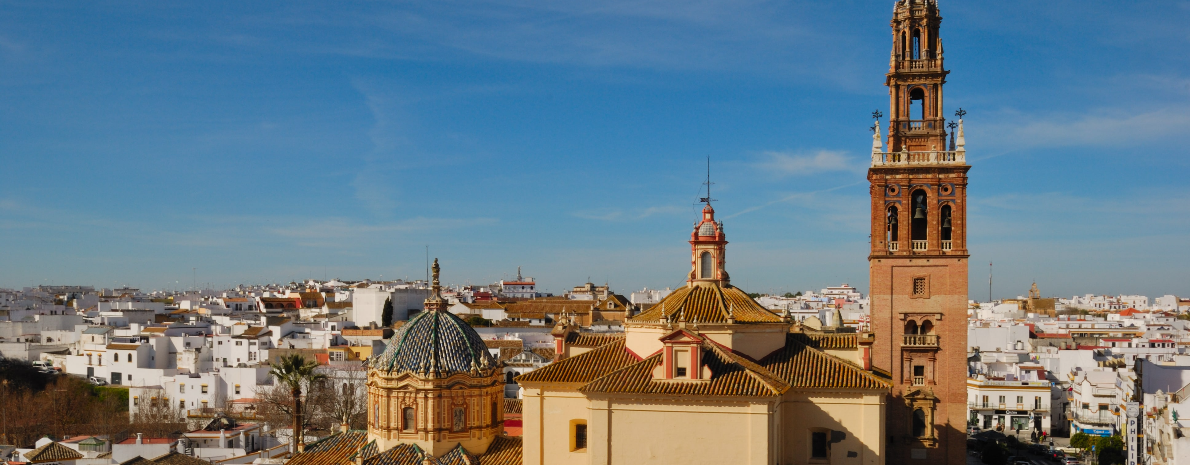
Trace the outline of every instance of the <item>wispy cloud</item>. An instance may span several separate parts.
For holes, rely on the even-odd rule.
[[[1008,116],[981,129],[969,127],[966,134],[969,143],[978,142],[982,135],[999,135],[995,137],[987,137],[984,143],[998,145],[1010,149],[1038,147],[1116,146],[1148,143],[1160,138],[1184,135],[1190,124],[1190,108],[1170,108],[1138,112],[1101,110],[1089,115]]]
[[[815,152],[793,151],[767,151],[762,153],[763,160],[755,165],[766,172],[783,176],[802,176],[834,171],[861,171],[865,168],[846,156],[844,151],[820,150]]]
[[[602,208],[583,210],[571,212],[571,216],[586,219],[602,221],[615,221],[638,220],[660,215],[670,215],[684,213],[688,211],[690,207],[670,206],[655,206],[646,208],[624,211],[626,210],[615,208]]]
[[[815,191],[792,193],[759,205],[746,208],[736,213],[724,217],[729,219],[760,210],[781,203],[787,203],[812,198],[818,195],[843,189],[849,187],[855,186],[866,183],[868,181],[861,181],[859,182],[849,183]]]

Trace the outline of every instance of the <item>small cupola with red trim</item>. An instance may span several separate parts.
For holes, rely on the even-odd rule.
[[[705,204],[700,221],[695,222],[690,239],[692,255],[691,260],[691,270],[688,276],[688,285],[722,285],[729,284],[729,276],[725,269],[725,252],[727,243],[722,222],[715,219],[715,211],[711,204],[715,200],[710,197],[709,159],[708,162],[707,196],[699,200]]]
[[[711,377],[710,369],[702,365],[702,347],[705,339],[695,330],[680,328],[659,339],[663,343],[662,354],[662,362],[654,369],[653,374],[654,379],[663,380],[688,381],[709,381]]]

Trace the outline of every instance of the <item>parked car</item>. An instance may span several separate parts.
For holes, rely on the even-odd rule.
[[[88,381],[93,384],[99,386],[108,385],[106,378],[93,376],[88,378]]]
[[[1078,465],[1080,462],[1077,457],[1067,456],[1061,461],[1065,465]]]
[[[32,367],[39,369],[50,367],[50,362],[42,361],[36,361],[32,362]]]
[[[1061,462],[1065,459],[1065,453],[1055,448],[1051,450],[1050,456],[1054,461]]]

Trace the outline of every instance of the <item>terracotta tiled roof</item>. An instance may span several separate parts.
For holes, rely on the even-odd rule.
[[[188,456],[174,451],[155,458],[149,462],[155,465],[211,465],[207,461]]]
[[[593,348],[600,347],[616,340],[624,338],[624,333],[608,334],[571,332],[566,336],[566,344],[570,346]]]
[[[105,348],[109,350],[136,350],[141,346],[138,344],[127,344],[111,343],[113,344],[108,344]]]
[[[238,336],[243,337],[257,337],[265,335],[272,333],[267,327],[261,326],[251,326]]]
[[[478,458],[471,454],[460,444],[445,454],[437,458],[437,465],[470,465],[478,462]]]
[[[24,457],[31,463],[39,463],[82,459],[83,455],[72,449],[62,445],[57,442],[51,442],[24,454]]]
[[[504,307],[507,314],[512,318],[514,314],[518,318],[538,318],[548,315],[559,315],[564,313],[573,314],[586,314],[590,312],[592,306],[596,303],[592,301],[562,300],[550,300],[536,299],[534,300],[513,302],[508,304]]]
[[[522,375],[516,378],[517,382],[523,384],[527,382],[560,383],[588,383],[606,374],[640,361],[626,349],[624,338],[617,338],[614,342],[588,352],[553,363],[544,367]]]
[[[151,461],[139,456],[133,458],[120,463],[119,465],[151,465],[152,463]]]
[[[710,369],[711,377],[709,381],[656,380],[653,376],[653,370],[662,360],[662,354],[658,353],[640,362],[608,374],[578,389],[586,394],[595,392],[680,395],[764,397],[779,396],[789,388],[788,384],[759,366],[710,342],[703,342],[702,347],[702,364]]]
[[[840,388],[863,389],[887,389],[890,385],[885,381],[855,365],[807,346],[802,340],[803,335],[791,334],[787,336],[785,347],[765,357],[760,363],[765,369],[784,380],[793,388]]]
[[[795,339],[809,346],[820,349],[853,349],[858,348],[858,333],[831,334],[817,333],[793,333]]]
[[[498,436],[491,444],[488,449],[483,455],[479,456],[479,465],[521,465],[523,458],[523,444],[522,439],[518,437]]]
[[[302,453],[297,454],[287,461],[287,465],[352,465],[350,458],[368,443],[367,434],[363,431],[349,431],[344,433],[336,434],[307,445]],[[369,462],[376,464],[384,462]]]
[[[544,357],[548,360],[553,360],[556,351],[552,348],[531,348],[530,351],[540,356]]]
[[[411,444],[399,444],[388,450],[378,453],[374,453],[363,459],[363,465],[423,465],[424,453],[417,445]],[[437,465],[437,462],[430,462]]]
[[[730,315],[735,323],[780,323],[782,318],[757,303],[741,290],[731,285],[721,286],[688,286],[679,288],[645,311],[629,320],[633,322],[654,322],[659,320],[663,311],[669,320],[674,321],[684,316],[687,321],[696,321],[700,323],[726,323]]]
[[[523,409],[523,400],[521,399],[505,398],[503,401],[504,413],[522,413]]]
[[[485,340],[484,342],[488,348],[515,348],[520,349],[523,345],[523,341],[517,339],[512,340]]]

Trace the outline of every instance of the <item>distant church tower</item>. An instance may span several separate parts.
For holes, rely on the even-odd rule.
[[[888,372],[893,384],[887,415],[887,464],[965,463],[968,254],[966,239],[967,171],[961,113],[955,137],[948,148],[946,120],[943,116],[943,89],[948,71],[944,70],[939,13],[936,0],[898,0],[891,23],[893,43],[886,83],[890,92],[887,152],[882,145],[879,122],[873,127],[872,164],[869,173],[871,204],[870,289],[872,330],[875,335],[872,363],[875,369]]]

